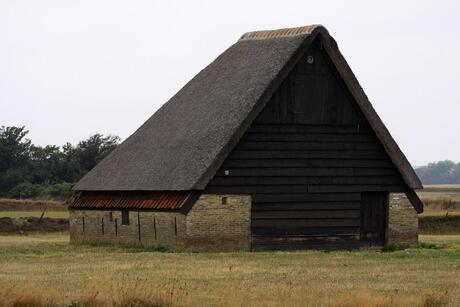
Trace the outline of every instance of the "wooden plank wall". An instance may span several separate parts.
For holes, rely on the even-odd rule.
[[[225,161],[204,192],[212,193],[251,194],[253,198],[252,215],[253,249],[283,249],[311,247],[352,247],[359,244],[360,210],[361,191],[381,191],[404,192],[407,188],[404,182],[332,65],[318,40],[289,75]],[[309,63],[308,56],[313,56],[313,63]]]

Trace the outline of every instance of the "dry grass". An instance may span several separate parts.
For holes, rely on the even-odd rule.
[[[0,198],[0,211],[42,211],[45,209],[49,211],[63,211],[67,212],[67,206],[64,201],[48,200],[30,200],[26,199],[24,200],[20,199],[16,199]]]
[[[430,197],[426,196],[422,196],[421,198],[425,206],[425,211],[429,212],[432,211],[455,212],[460,212],[460,196],[448,196],[444,195],[442,196]]]
[[[43,213],[43,211],[0,211],[0,218],[5,217],[17,218],[30,217],[40,217]],[[43,217],[52,218],[69,218],[69,214],[68,211],[45,211]]]
[[[448,292],[440,293],[428,293],[421,296],[403,296],[399,294],[385,295],[374,293],[364,289],[350,292],[336,296],[331,293],[327,294],[317,289],[290,291],[289,296],[279,297],[271,297],[271,301],[250,301],[243,297],[235,296],[231,299],[225,299],[219,298],[220,293],[215,293],[215,297],[206,301],[198,301],[188,296],[187,292],[176,293],[160,289],[139,280],[136,284],[127,284],[106,290],[104,286],[94,285],[91,290],[85,291],[70,303],[65,305],[73,307],[104,307],[117,306],[122,307],[126,306],[139,307],[165,307],[214,306],[233,306],[237,307],[248,306],[264,306],[268,307],[287,306],[363,307],[388,307],[392,306],[407,307],[434,307],[449,306]],[[26,307],[59,306],[50,295],[44,295],[44,291],[30,286],[7,286],[0,287],[0,307]]]
[[[449,213],[449,215],[431,215],[419,217],[419,234],[445,235],[451,234],[452,235],[460,234],[460,214],[455,214]]]
[[[460,215],[460,185],[425,185],[426,190],[419,191],[418,194],[422,200],[424,204],[425,212],[419,216],[445,216],[446,214],[451,215]]]
[[[0,284],[0,307],[33,307],[50,306],[55,305],[52,299],[48,299],[44,297],[43,292],[37,288],[29,285],[20,284],[13,285],[4,283],[6,284]]]
[[[435,244],[437,248],[414,248],[388,253],[368,251],[347,252],[341,251],[328,253],[315,251],[242,253],[162,253],[140,248],[126,248],[103,246],[70,246],[66,234],[50,234],[22,236],[0,236],[0,297],[6,298],[3,285],[24,285],[37,290],[17,291],[17,293],[31,293],[31,299],[46,304],[84,306],[121,306],[125,305],[138,306],[276,306],[284,305],[295,306],[442,306],[443,302],[452,306],[460,300],[460,236],[422,236],[421,241]]]
[[[425,294],[420,298],[412,296],[390,296],[376,295],[366,290],[354,292],[348,294],[342,295],[329,301],[328,305],[332,307],[384,307],[397,306],[404,307],[402,306],[413,307],[411,306],[430,307],[446,306],[449,304],[447,292],[438,294],[432,293]]]
[[[442,191],[449,190],[456,190],[460,191],[460,184],[431,184],[427,185],[424,185],[424,189],[431,190],[438,190]]]
[[[142,307],[164,307],[213,306],[264,306],[271,307],[288,305],[293,306],[317,306],[340,307],[388,307],[392,306],[409,307],[440,307],[449,305],[448,292],[440,293],[430,293],[420,296],[383,295],[372,293],[368,290],[358,290],[336,296],[330,293],[326,295],[316,289],[296,291],[291,291],[288,297],[278,297],[264,302],[250,301],[236,296],[229,300],[224,300],[218,297],[221,293],[215,293],[216,297],[207,301],[198,301],[187,296],[187,293],[172,293],[138,281],[138,284],[129,284],[106,290],[104,286],[98,285],[93,286],[92,290],[85,291],[70,303],[64,305],[75,307],[131,306]],[[0,289],[0,307],[14,306],[19,307],[38,307],[47,306],[52,307],[62,305],[55,302],[49,295],[45,295],[43,290],[29,285],[13,286],[3,285]],[[49,289],[46,293],[50,294]]]
[[[425,209],[423,213],[419,215],[419,232],[425,234],[460,234],[460,194],[456,193],[445,192],[441,193],[437,192],[423,192],[419,194],[424,203]]]
[[[419,217],[424,217],[428,216],[435,217],[457,216],[460,216],[460,211],[455,211],[437,210],[427,210],[420,214],[419,213]]]

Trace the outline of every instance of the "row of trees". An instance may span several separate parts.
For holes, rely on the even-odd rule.
[[[460,162],[458,163],[448,160],[443,161],[435,162],[429,164],[425,166],[419,167],[415,169],[416,173],[424,184],[460,184]]]
[[[97,133],[75,145],[68,143],[61,147],[52,145],[42,147],[32,144],[31,140],[27,138],[28,131],[23,127],[9,127],[1,126],[0,131],[0,196],[20,198],[43,197],[64,198],[71,195],[71,187],[76,182],[117,146],[121,139],[117,136],[104,136]]]
[[[52,145],[42,147],[32,144],[31,140],[27,138],[28,131],[23,127],[9,127],[1,126],[0,131],[0,196],[4,197],[27,198],[41,197],[46,198],[65,198],[70,196],[72,185],[90,170],[119,144],[120,138],[116,136],[95,134],[75,145],[68,143],[61,147]],[[424,184],[437,184],[460,183],[460,164],[448,160],[432,163],[416,169],[418,175]]]

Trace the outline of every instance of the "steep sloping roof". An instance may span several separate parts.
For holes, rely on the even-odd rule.
[[[333,62],[394,163],[410,188],[422,188],[421,183],[407,160],[374,110],[356,79],[339,51],[335,42],[324,27],[314,25],[299,28],[252,32],[244,34],[239,41],[228,49],[190,81],[135,132],[77,183],[74,189],[91,191],[162,190],[203,190],[225,158],[280,84],[297,62],[315,37],[319,36]]]

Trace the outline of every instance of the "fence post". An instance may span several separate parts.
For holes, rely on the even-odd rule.
[[[141,241],[141,232],[140,217],[140,212],[138,212],[138,240]]]

